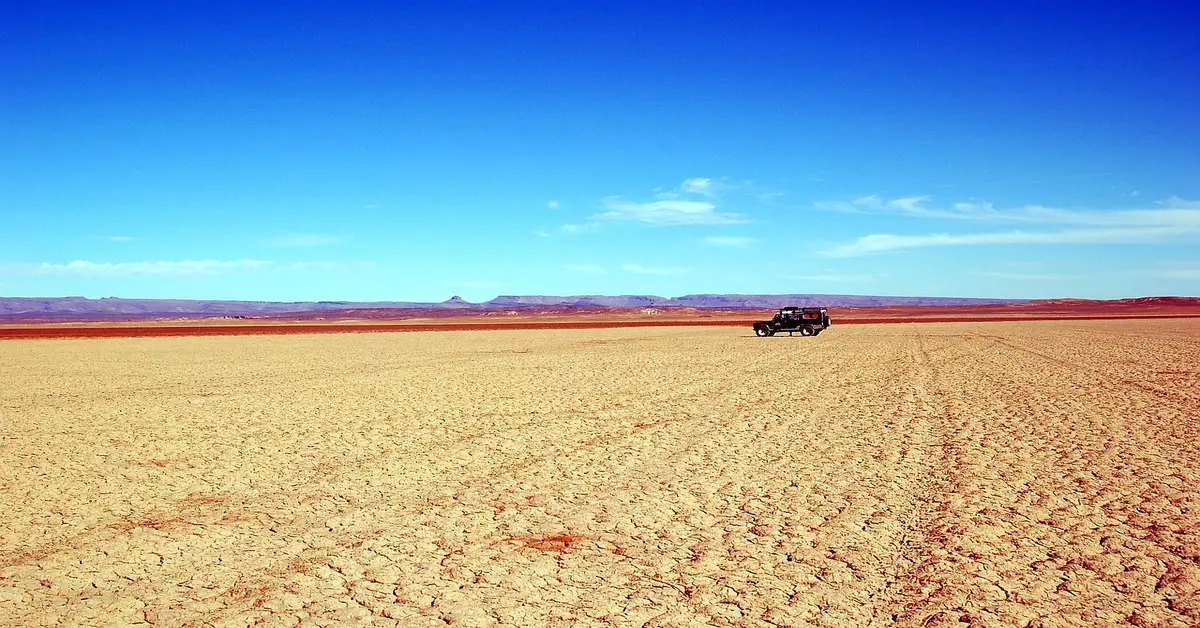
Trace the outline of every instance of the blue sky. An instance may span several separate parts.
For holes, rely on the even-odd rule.
[[[753,3],[580,3],[550,0],[524,3],[440,2],[421,5],[315,2],[4,2],[0,16],[0,296],[101,296],[289,300],[483,300],[502,294],[827,293],[1035,298],[1200,295],[1200,43],[1194,33],[1200,12],[1192,3]]]

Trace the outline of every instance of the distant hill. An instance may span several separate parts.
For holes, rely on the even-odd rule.
[[[405,302],[399,301],[367,302],[330,301],[294,302],[102,298],[67,297],[55,298],[0,297],[0,319],[91,320],[162,318],[238,317],[349,310],[506,310],[543,307],[562,309],[598,307],[608,308],[679,307],[702,309],[769,309],[792,305],[802,306],[819,305],[838,307],[919,306],[950,306],[1019,303],[1024,300],[805,294],[772,295],[697,294],[670,298],[650,295],[503,296],[481,303],[470,303],[457,296],[440,303]]]
[[[40,315],[60,316],[69,318],[94,316],[103,317],[229,316],[248,316],[265,313],[305,312],[367,307],[378,308],[392,308],[437,307],[433,304],[397,302],[357,303],[330,301],[308,302],[280,302],[111,298],[91,299],[79,297],[46,298],[0,297],[0,317]]]
[[[925,305],[948,306],[1016,303],[1028,301],[1019,299],[984,299],[941,297],[910,297],[815,294],[753,295],[726,294],[696,294],[670,298],[642,295],[604,296],[595,295],[558,297],[548,296],[500,296],[482,305],[496,307],[547,306],[657,307],[688,307],[702,309],[771,309],[790,305],[803,306],[855,307],[892,306],[920,306]]]

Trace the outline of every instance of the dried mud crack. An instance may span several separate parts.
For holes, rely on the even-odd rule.
[[[0,347],[0,625],[323,625],[913,626],[1200,625],[1200,379],[1195,372],[1200,320],[875,325],[836,328],[818,338],[753,338],[742,329],[676,328],[11,341]]]

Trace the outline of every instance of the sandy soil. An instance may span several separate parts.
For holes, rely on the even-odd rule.
[[[753,338],[747,329],[674,327],[625,329],[11,341],[0,347],[0,625],[253,624],[740,626],[823,625],[1198,625],[1200,619],[1200,319],[1183,320],[844,326],[814,338]]]

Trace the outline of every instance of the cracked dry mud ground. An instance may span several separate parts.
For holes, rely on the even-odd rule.
[[[742,328],[689,328],[0,342],[0,625],[620,625],[1195,625],[1200,622],[1200,483],[1200,320],[837,326],[818,338],[753,338]]]

